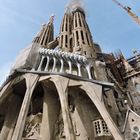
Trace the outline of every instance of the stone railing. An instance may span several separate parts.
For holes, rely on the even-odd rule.
[[[40,64],[37,70],[40,71],[53,72],[66,73],[76,75],[81,77],[85,77],[90,79],[94,79],[93,72],[93,66],[91,62],[84,56],[77,54],[67,52],[63,52],[59,50],[46,49],[42,48],[39,50],[40,56],[41,54],[41,59]],[[85,76],[86,75],[88,76]]]

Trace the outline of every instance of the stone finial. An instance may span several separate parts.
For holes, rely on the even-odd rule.
[[[54,19],[54,18],[55,17],[53,13],[50,18],[50,23],[53,23]]]

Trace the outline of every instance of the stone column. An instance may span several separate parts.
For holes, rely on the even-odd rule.
[[[48,69],[50,61],[50,56],[47,56],[47,63],[45,69],[45,71],[48,71]]]
[[[124,139],[121,134],[115,123],[112,119],[106,108],[102,99],[102,86],[98,85],[88,82],[81,82],[82,85],[81,88],[82,89],[85,91],[86,91],[87,94],[90,98],[98,110],[100,114],[106,123],[109,129],[115,140],[124,140]]]
[[[17,119],[20,109],[21,105],[22,102],[21,97],[18,96],[13,94],[12,92],[13,95],[10,97],[8,104],[7,112],[6,115],[3,127],[0,134],[0,140],[11,140],[11,139],[13,132]]]
[[[43,56],[42,56],[40,64],[38,68],[39,71],[41,71],[41,68],[45,57]]]
[[[53,135],[54,131],[55,127],[54,127],[57,120],[60,108],[59,102],[58,99],[53,92],[48,89],[49,88],[44,85],[46,84],[43,84],[44,92],[43,108],[42,124],[41,125],[41,133],[40,131],[41,140],[53,140],[54,134]]]
[[[56,66],[56,59],[57,58],[53,57],[53,65],[52,72],[55,72]]]
[[[27,115],[28,113],[29,107],[31,100],[33,92],[37,83],[39,79],[39,76],[35,74],[28,74],[24,75],[24,76],[26,80],[26,85],[27,87],[25,95],[23,101],[20,111],[18,119],[16,125],[13,135],[12,140],[21,140],[25,124]]]
[[[52,80],[55,84],[59,95],[62,112],[62,114],[64,125],[64,131],[66,138],[66,140],[76,140],[73,127],[70,114],[68,104],[68,96],[67,98],[68,94],[67,91],[69,80],[70,79],[59,76],[54,76],[53,75]]]
[[[64,71],[64,62],[62,58],[60,60],[61,64],[60,73],[63,73]]]
[[[68,73],[72,74],[72,64],[70,60],[68,62],[69,68],[69,72]]]
[[[91,79],[92,79],[90,68],[90,66],[86,66],[86,69],[88,74],[88,78]]]
[[[81,64],[79,63],[77,63],[78,71],[78,76],[82,77],[80,76],[82,76],[81,71]]]

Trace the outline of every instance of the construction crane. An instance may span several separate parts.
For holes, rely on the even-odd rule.
[[[134,21],[139,25],[140,25],[140,19],[136,14],[132,12],[130,7],[123,6],[121,3],[116,0],[111,0],[114,2],[119,6],[125,10],[129,15],[130,16],[131,16]]]

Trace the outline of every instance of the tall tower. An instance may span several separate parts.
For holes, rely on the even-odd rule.
[[[48,24],[43,24],[42,27],[41,31],[37,34],[33,41],[33,43],[37,43],[41,45],[45,48],[46,48],[47,44],[52,41],[54,40],[54,34],[53,19],[54,18],[52,15]]]
[[[59,45],[62,50],[63,51],[67,52],[71,52],[72,50],[72,45],[71,30],[71,17],[69,13],[67,11],[64,15],[63,20],[61,25],[60,34]]]
[[[91,58],[89,57],[94,57],[95,59],[96,55],[96,54],[90,31],[85,18],[85,13],[83,9],[79,7],[75,7],[75,10],[74,8],[72,12],[73,20],[73,26],[72,30],[74,43],[73,51],[74,53],[78,53],[82,55],[86,55],[84,56]]]
[[[89,29],[88,25],[85,18],[86,18],[84,10],[80,7],[74,7],[70,10],[68,9],[64,15],[63,20],[61,26],[60,32],[60,36],[59,45],[62,50],[67,52],[71,52],[82,55],[86,56],[88,58],[96,58],[96,49],[93,42],[90,30]]]

